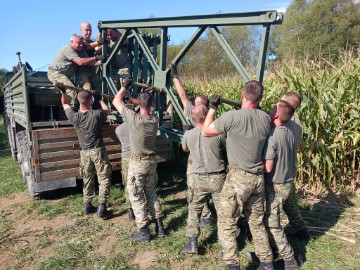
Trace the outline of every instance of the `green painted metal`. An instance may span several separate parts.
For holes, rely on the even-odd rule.
[[[127,38],[132,46],[131,50],[134,57],[132,78],[135,82],[146,83],[150,81],[152,85],[165,90],[166,96],[162,93],[155,93],[155,108],[160,120],[160,124],[161,134],[169,133],[169,139],[178,141],[178,139],[173,139],[180,133],[171,131],[167,128],[161,129],[163,115],[166,108],[165,104],[166,98],[170,99],[173,106],[182,121],[183,125],[190,125],[189,121],[184,114],[183,110],[171,88],[172,81],[170,77],[170,72],[166,63],[167,51],[167,34],[169,28],[186,27],[196,27],[195,31],[188,41],[184,45],[178,54],[168,63],[175,64],[179,63],[206,29],[210,29],[239,73],[245,81],[250,80],[250,76],[219,30],[219,26],[245,25],[258,25],[263,26],[256,73],[256,79],[261,82],[263,80],[270,29],[271,25],[281,24],[283,19],[283,14],[273,10],[268,11],[264,11],[241,13],[236,13],[175,17],[155,18],[127,20],[99,21],[98,26],[103,32],[110,28],[116,28],[125,30],[116,48],[119,48]],[[102,76],[107,76],[111,59],[115,52],[108,57],[107,61],[103,65],[103,69]],[[142,34],[140,29],[159,30],[160,34],[159,36],[154,35]],[[118,91],[108,78],[102,78],[114,94]],[[134,86],[134,90],[133,95],[136,96],[139,90],[138,86]]]

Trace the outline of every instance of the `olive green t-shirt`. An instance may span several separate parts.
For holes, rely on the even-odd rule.
[[[184,113],[185,115],[188,119],[192,126],[191,128],[195,127],[195,121],[193,119],[192,114],[192,110],[194,106],[189,99],[184,109]]]
[[[92,148],[96,147],[100,147],[104,145],[103,140],[102,129],[103,123],[107,118],[107,112],[102,110],[94,110],[90,109],[90,110],[84,113],[80,112],[75,112],[69,108],[65,110],[65,112],[68,118],[74,126],[78,136],[79,142],[80,147],[84,149]]]
[[[121,144],[121,154],[122,158],[128,158],[131,156],[130,141],[129,129],[127,124],[125,123],[120,124],[115,130],[115,133]]]
[[[269,160],[274,160],[274,165],[273,169],[270,174],[265,174],[265,180],[269,183],[273,182],[274,183],[283,184],[294,180],[294,170],[296,161],[296,157],[295,152],[296,151],[295,138],[293,131],[285,125],[283,126],[277,126],[270,131],[264,150],[264,159]]]
[[[86,52],[87,51],[83,50],[79,52],[75,50],[70,46],[72,45],[66,45],[59,51],[50,65],[49,68],[58,71],[62,74],[70,78],[74,76],[77,70],[78,65],[74,62],[72,60],[77,57],[88,57]]]
[[[182,141],[183,147],[189,150],[193,161],[192,164],[192,168],[194,173],[209,173],[225,171],[226,167],[226,164],[224,156],[224,151],[226,139],[225,138],[225,134],[221,134],[217,136],[208,138],[202,136],[202,129],[197,127],[185,132]]]
[[[296,149],[295,154],[295,156],[300,146],[302,137],[302,125],[300,120],[294,115],[293,116],[286,124],[286,125],[290,127],[294,134],[295,140],[295,145]]]
[[[156,145],[155,147],[158,125],[158,121],[157,117],[153,116],[144,116],[129,109],[122,107],[120,113],[124,121],[129,126],[130,142],[131,156],[138,156],[151,155],[155,154],[156,150]]]
[[[129,53],[127,46],[128,45],[123,45],[125,46],[121,46],[118,52],[111,61],[111,66],[118,69],[125,68],[130,68],[131,62],[132,62],[132,58]],[[116,44],[117,43],[110,40],[109,45],[109,51],[111,54],[114,49]]]
[[[265,142],[270,130],[270,118],[268,114],[258,109],[252,109],[242,108],[244,109],[230,111],[226,112],[217,119],[214,122],[215,129],[220,133],[226,133],[226,147],[229,164],[235,165],[239,168],[248,172],[256,174],[263,172],[263,166],[262,153]]]

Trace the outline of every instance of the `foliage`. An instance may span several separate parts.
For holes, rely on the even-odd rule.
[[[278,26],[274,32],[273,42],[278,45],[278,49],[277,53],[280,59],[290,59],[295,57],[299,60],[306,53],[313,59],[318,57],[320,52],[336,60],[339,50],[358,45],[360,41],[360,4],[356,3],[352,0],[314,0],[310,1],[302,0],[293,0],[286,12],[283,24]],[[274,49],[275,46],[270,46]]]

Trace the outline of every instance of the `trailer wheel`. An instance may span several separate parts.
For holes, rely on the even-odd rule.
[[[25,129],[16,133],[16,142],[18,151],[17,155],[17,159],[20,165],[22,173],[23,179],[27,184],[28,190],[29,195],[34,199],[39,199],[40,194],[35,192],[34,184],[35,182],[35,178],[33,169],[31,163],[31,155],[30,140],[27,138],[28,134]]]

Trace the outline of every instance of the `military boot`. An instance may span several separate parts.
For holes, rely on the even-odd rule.
[[[274,270],[273,263],[271,262],[260,262],[260,266],[256,269],[259,270]]]
[[[135,216],[132,208],[129,208],[127,212],[128,213],[128,217],[130,221],[135,221]]]
[[[112,216],[112,211],[108,211],[106,207],[106,203],[100,203],[99,206],[98,210],[97,215],[99,218],[106,219]]]
[[[150,237],[150,233],[148,228],[147,226],[143,228],[140,228],[138,233],[135,233],[131,235],[131,240],[137,242],[150,242],[151,238]]]
[[[240,270],[240,266],[237,264],[230,264],[232,265],[228,265],[228,270]]]
[[[197,239],[199,238],[195,237],[189,237],[189,241],[187,245],[183,247],[183,253],[196,254],[198,254]]]
[[[87,202],[89,203],[84,203],[84,206],[83,213],[86,215],[93,213],[97,210],[96,209],[92,204],[91,202]]]
[[[159,237],[163,237],[165,236],[165,232],[163,223],[162,218],[159,218],[155,220],[155,231],[158,236]]]
[[[284,265],[285,270],[296,270],[300,269],[298,267],[298,265],[294,257],[292,257],[292,258],[288,260],[284,260],[285,266]]]

